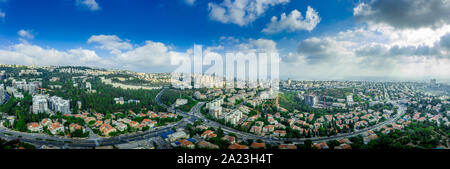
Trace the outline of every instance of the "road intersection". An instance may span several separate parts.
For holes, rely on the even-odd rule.
[[[145,132],[140,132],[129,134],[113,137],[90,137],[86,139],[76,139],[57,136],[52,136],[44,134],[18,132],[0,126],[0,137],[10,140],[18,139],[18,140],[39,145],[67,147],[81,147],[88,148],[86,147],[109,146],[147,139],[152,137],[156,137],[170,130],[174,127],[179,128],[184,128],[187,124],[192,123],[198,120],[201,120],[208,125],[215,127],[220,127],[227,133],[233,133],[241,139],[245,140],[250,139],[258,140],[259,139],[264,141],[267,143],[275,143],[282,144],[286,142],[290,142],[300,144],[307,140],[311,140],[313,142],[320,142],[333,140],[347,138],[359,135],[370,130],[375,130],[392,123],[401,118],[401,116],[405,113],[406,109],[405,105],[395,104],[398,108],[398,112],[394,117],[373,126],[349,133],[340,134],[328,137],[298,138],[281,138],[266,136],[260,136],[245,132],[240,131],[208,119],[201,114],[201,107],[206,103],[200,102],[192,108],[190,112],[184,112],[178,109],[174,109],[164,104],[160,100],[161,96],[167,89],[163,89],[155,98],[157,103],[165,108],[169,111],[184,116],[183,120],[161,127],[155,128]]]

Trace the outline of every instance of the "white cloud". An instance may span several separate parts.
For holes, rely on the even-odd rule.
[[[95,11],[100,10],[100,6],[99,5],[96,1],[97,0],[76,0],[76,4],[79,6],[84,7],[92,11]]]
[[[192,6],[194,5],[196,0],[184,0],[185,3]]]
[[[221,4],[217,4],[213,2],[208,3],[209,15],[211,19],[224,23],[231,23],[236,24],[240,26],[245,26],[254,21],[262,15],[269,7],[274,6],[281,4],[285,4],[290,2],[290,0],[224,0]]]
[[[93,51],[82,49],[74,49],[66,51],[60,51],[52,48],[46,49],[36,45],[20,43],[15,45],[10,46],[7,50],[0,50],[0,62],[8,64],[43,65],[43,66],[50,65],[84,65],[93,66],[99,64],[94,61],[100,61],[100,57]]]
[[[447,47],[450,38],[450,32],[449,25],[445,25],[439,28],[399,29],[390,26],[374,24],[358,28],[351,29],[331,35],[320,37],[313,37],[302,41],[297,49],[297,53],[291,53],[283,58],[283,66],[280,66],[282,74],[288,75],[292,77],[302,77],[308,79],[338,79],[348,79],[353,77],[356,79],[363,77],[378,77],[396,79],[416,79],[421,78],[426,79],[431,77],[440,78],[446,78],[450,76],[450,51]]]
[[[262,52],[278,52],[277,46],[277,42],[274,41],[269,39],[262,38],[256,39],[251,39],[253,38],[245,39],[243,38],[239,39],[234,37],[230,37],[222,36],[218,39],[219,45],[214,46],[210,46],[204,47],[205,51],[217,51],[224,52],[221,54],[225,54],[227,52],[240,52],[244,53],[255,52],[257,53]]]
[[[260,38],[260,39],[253,40],[255,39],[249,39],[248,43],[244,43],[239,45],[240,50],[244,51],[253,52],[276,52],[278,51],[276,45],[278,44],[272,40]]]
[[[168,47],[164,44],[159,42],[147,41],[146,41],[145,45],[136,48],[130,51],[125,52],[118,55],[116,60],[122,63],[132,64],[142,66],[169,66],[170,60],[172,57],[176,57],[181,56],[181,53],[170,51]]]
[[[263,29],[262,32],[271,33],[278,33],[284,31],[292,32],[302,30],[312,31],[321,20],[321,19],[318,14],[314,9],[309,6],[308,6],[305,19],[302,15],[298,10],[294,10],[288,15],[285,13],[282,14],[279,20],[276,16],[273,16],[270,23],[268,24],[267,28]]]
[[[27,30],[21,29],[23,30],[18,31],[18,36],[19,34],[22,38],[33,39],[34,37],[34,36],[32,32],[33,31]]]
[[[441,37],[440,44],[440,46],[444,49],[449,52],[449,56],[450,54],[450,33],[447,34]]]
[[[352,44],[345,42],[337,41],[332,38],[327,37],[323,38],[317,38],[313,38],[307,39],[302,42],[297,49],[298,53],[305,56],[307,62],[311,64],[316,64],[320,63],[324,61],[337,63],[335,62],[342,59],[345,57],[351,57],[352,53],[346,48]]]
[[[110,52],[116,54],[117,54],[121,52],[123,50],[129,50],[133,48],[133,46],[128,42],[130,41],[125,41],[119,38],[118,36],[114,35],[94,35],[90,37],[87,42],[90,43],[95,43],[100,44],[99,48],[112,51]]]
[[[123,69],[135,71],[149,72],[158,71],[162,72],[166,71],[170,72],[175,66],[170,64],[172,60],[180,60],[180,58],[186,57],[186,53],[173,51],[172,48],[160,42],[146,41],[144,45],[134,45],[123,41],[115,35],[94,35],[88,41],[88,43],[98,43],[97,49],[108,50],[112,51],[106,56],[99,56],[96,51],[87,49],[79,48],[71,49],[64,51],[51,48],[44,48],[40,46],[24,42],[9,46],[0,50],[0,63],[9,64],[34,65],[48,66],[49,65],[66,65],[89,66],[105,68]]]
[[[353,13],[356,19],[357,20],[374,24],[386,24],[401,29],[429,27],[437,28],[450,23],[450,1],[448,0],[376,0],[372,0],[367,3],[361,2],[354,8]]]
[[[180,52],[172,51],[170,47],[160,42],[146,41],[144,45],[140,46],[131,44],[128,40],[125,41],[115,35],[94,35],[89,38],[88,43],[95,43],[99,44],[98,48],[110,51],[111,56],[108,58],[108,62],[112,62],[116,63],[114,67],[120,67],[125,69],[129,69],[139,71],[146,71],[151,70],[156,71],[161,69],[168,70],[170,67],[174,67],[170,64],[172,60],[176,60],[185,57],[185,53]],[[157,70],[154,68],[158,68]]]
[[[5,18],[6,16],[6,14],[0,10],[0,18]]]

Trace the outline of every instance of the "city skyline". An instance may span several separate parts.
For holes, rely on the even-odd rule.
[[[50,65],[59,66],[72,65],[124,70],[149,73],[156,72],[172,72],[177,66],[169,64],[171,59],[191,54],[194,44],[204,45],[204,53],[212,52],[222,55],[227,52],[276,51],[281,56],[280,79],[315,80],[428,80],[433,78],[448,80],[450,73],[450,33],[449,2],[444,0],[422,1],[414,1],[404,0],[393,2],[385,0],[359,1],[302,1],[282,0],[260,1],[255,0],[241,1],[226,0],[214,1],[132,1],[128,2],[96,0],[54,0],[45,2],[14,0],[2,0],[0,4],[0,63],[5,64],[33,65],[46,66]]]

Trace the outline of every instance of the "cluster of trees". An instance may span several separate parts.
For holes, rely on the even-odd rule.
[[[351,93],[353,93],[353,88],[331,88],[327,89],[320,89],[312,91],[309,91],[315,93],[318,95],[324,95],[336,98],[346,98],[347,95]]]
[[[291,92],[285,91],[287,92],[281,93],[279,95],[279,105],[284,108],[288,110],[290,112],[294,112],[294,110],[299,110],[297,111],[303,112],[314,113],[316,117],[320,117],[326,115],[340,113],[346,113],[349,111],[345,109],[339,109],[335,108],[331,109],[324,109],[314,108],[308,105],[304,104],[302,100],[298,97],[297,98],[296,92]]]
[[[156,126],[163,126],[167,124],[168,123],[176,122],[181,120],[184,117],[182,116],[177,116],[176,118],[170,117],[162,118],[156,117],[158,118],[150,118],[153,120],[157,122]]]
[[[161,95],[161,102],[169,106],[173,105],[176,101],[178,99],[187,99],[188,101],[188,103],[177,108],[181,110],[181,111],[188,112],[192,109],[192,107],[196,105],[198,102],[194,100],[189,96],[191,96],[193,91],[191,90],[178,90],[172,89],[168,90]]]
[[[188,130],[190,137],[192,137],[197,134],[202,133],[200,132],[205,131],[195,127],[202,124],[202,121],[198,120],[196,121],[192,124],[190,124],[190,123],[186,125],[186,129]]]
[[[120,80],[116,77],[114,77],[110,80],[115,83],[119,83],[129,85],[144,86],[153,87],[157,87],[167,85],[171,84],[170,83],[164,82],[150,82],[146,80],[140,79],[135,77],[127,78],[127,80],[123,81]]]
[[[24,132],[28,130],[27,128],[27,124],[31,122],[39,122],[43,119],[45,118],[49,118],[49,114],[43,113],[41,113],[35,114],[30,111],[30,107],[32,104],[32,96],[27,93],[28,92],[23,92],[24,96],[25,97],[21,99],[19,98],[11,97],[8,102],[2,105],[0,105],[0,112],[3,112],[9,115],[15,116],[16,118],[15,122],[13,124],[9,124],[9,120],[5,123],[5,127],[9,127],[15,130]]]
[[[166,91],[161,95],[161,99],[162,103],[163,103],[169,106],[175,103],[177,99],[182,99],[188,97],[192,94],[192,91],[190,90],[182,90],[170,89]]]
[[[406,126],[404,130],[394,130],[387,134],[384,134],[380,132],[375,132],[379,137],[376,139],[372,140],[365,145],[362,136],[358,136],[350,138],[352,149],[431,149],[435,148],[440,145],[447,146],[448,138],[448,127],[446,128],[437,127],[436,125],[430,122],[425,122],[421,123],[411,123],[410,125]]]
[[[69,133],[71,137],[75,137],[84,138],[89,137],[89,133],[88,131],[82,132],[84,131],[79,129],[77,130],[76,130],[72,132],[69,131]]]
[[[163,107],[159,106],[154,99],[160,90],[142,90],[144,89],[136,90],[115,88],[111,85],[104,84],[97,78],[91,80],[92,89],[98,91],[95,93],[87,93],[84,89],[80,88],[73,87],[73,83],[70,78],[60,79],[64,83],[61,90],[57,90],[50,93],[70,100],[71,100],[71,106],[75,112],[77,109],[77,101],[82,101],[82,110],[90,110],[96,112],[105,114],[115,112],[132,110],[138,113],[142,111],[150,110],[157,111],[168,111]],[[117,97],[122,97],[126,100],[131,99],[140,101],[140,103],[130,103],[121,105],[119,104],[115,104],[114,98],[119,98]]]
[[[216,131],[214,128],[210,127],[209,130],[215,131],[215,134],[217,134],[217,137],[211,138],[207,140],[213,144],[217,145],[220,149],[226,149],[232,144],[227,140],[222,140],[221,138],[225,136],[224,132],[221,128],[220,126]]]
[[[26,148],[24,149],[36,149],[36,147],[30,144],[23,142],[22,142],[18,140],[7,141],[0,138],[0,150],[7,149]]]
[[[376,104],[372,106],[369,106],[369,109],[373,109],[372,110],[381,112],[386,109],[387,110],[394,110],[394,108],[395,108],[393,104],[387,103],[389,104],[383,104],[379,103],[381,104]]]
[[[355,94],[353,96],[353,101],[356,102],[362,102],[363,101],[361,97]]]
[[[179,107],[180,110],[186,112],[192,111],[191,110],[198,102],[194,100],[190,97],[186,97],[184,98],[188,100],[188,103]]]

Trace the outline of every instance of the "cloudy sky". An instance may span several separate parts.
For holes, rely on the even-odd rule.
[[[124,69],[142,72],[170,72],[177,67],[169,64],[171,60],[191,54],[193,44],[203,45],[205,52],[214,52],[220,54],[228,52],[262,50],[279,52],[281,57],[280,74],[282,78],[309,80],[381,79],[390,80],[418,80],[434,78],[445,79],[450,77],[450,0],[262,0],[67,0],[0,0],[0,64],[48,65],[82,65],[106,68]]]

